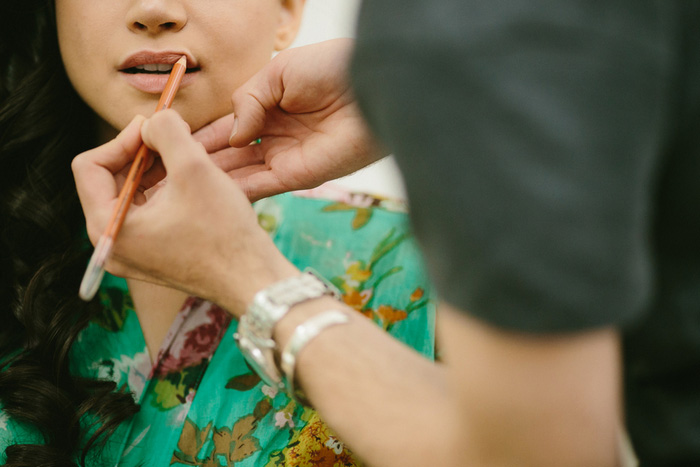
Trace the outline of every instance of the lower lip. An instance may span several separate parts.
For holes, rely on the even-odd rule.
[[[120,72],[128,84],[140,91],[151,94],[158,94],[162,93],[170,75],[166,74],[129,73]],[[181,88],[185,87],[192,83],[199,71],[194,71],[185,74],[181,82],[180,87]]]

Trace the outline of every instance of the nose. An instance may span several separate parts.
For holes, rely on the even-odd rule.
[[[127,27],[134,32],[145,32],[151,34],[157,34],[165,32],[175,32],[181,30],[187,22],[187,13],[183,2],[179,0],[134,0],[126,15]]]

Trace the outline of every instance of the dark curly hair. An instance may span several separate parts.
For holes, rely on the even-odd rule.
[[[0,324],[0,406],[12,419],[32,425],[43,435],[43,444],[18,444],[4,447],[8,466],[66,466],[85,465],[87,457],[99,459],[99,444],[139,409],[131,395],[117,390],[113,382],[89,380],[71,375],[69,368],[70,350],[79,333],[101,308],[97,302],[83,303],[76,294],[90,251],[84,232],[85,224],[70,169],[71,158],[95,145],[96,117],[74,91],[65,73],[58,48],[53,0],[4,0],[0,22],[0,177]],[[97,428],[86,426],[85,419],[98,421]]]

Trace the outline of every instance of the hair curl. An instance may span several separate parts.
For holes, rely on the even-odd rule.
[[[71,158],[95,144],[95,116],[74,91],[64,71],[58,48],[53,0],[5,0],[0,17],[0,165],[3,169],[0,174],[0,275],[0,406],[11,418],[35,426],[43,436],[43,444],[16,444],[6,448],[7,466],[75,466],[78,461],[84,466],[89,453],[124,421],[139,410],[130,394],[117,391],[113,382],[90,380],[71,375],[69,368],[70,350],[79,333],[101,308],[97,302],[83,303],[76,294],[90,249],[84,234],[84,221],[70,169]],[[99,422],[89,437],[84,422],[88,415]]]

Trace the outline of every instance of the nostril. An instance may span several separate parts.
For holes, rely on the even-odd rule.
[[[163,31],[178,30],[178,22],[168,22],[158,23],[154,22],[153,24],[134,21],[132,27],[132,29],[140,31],[146,31],[153,30],[153,32],[159,31]]]

